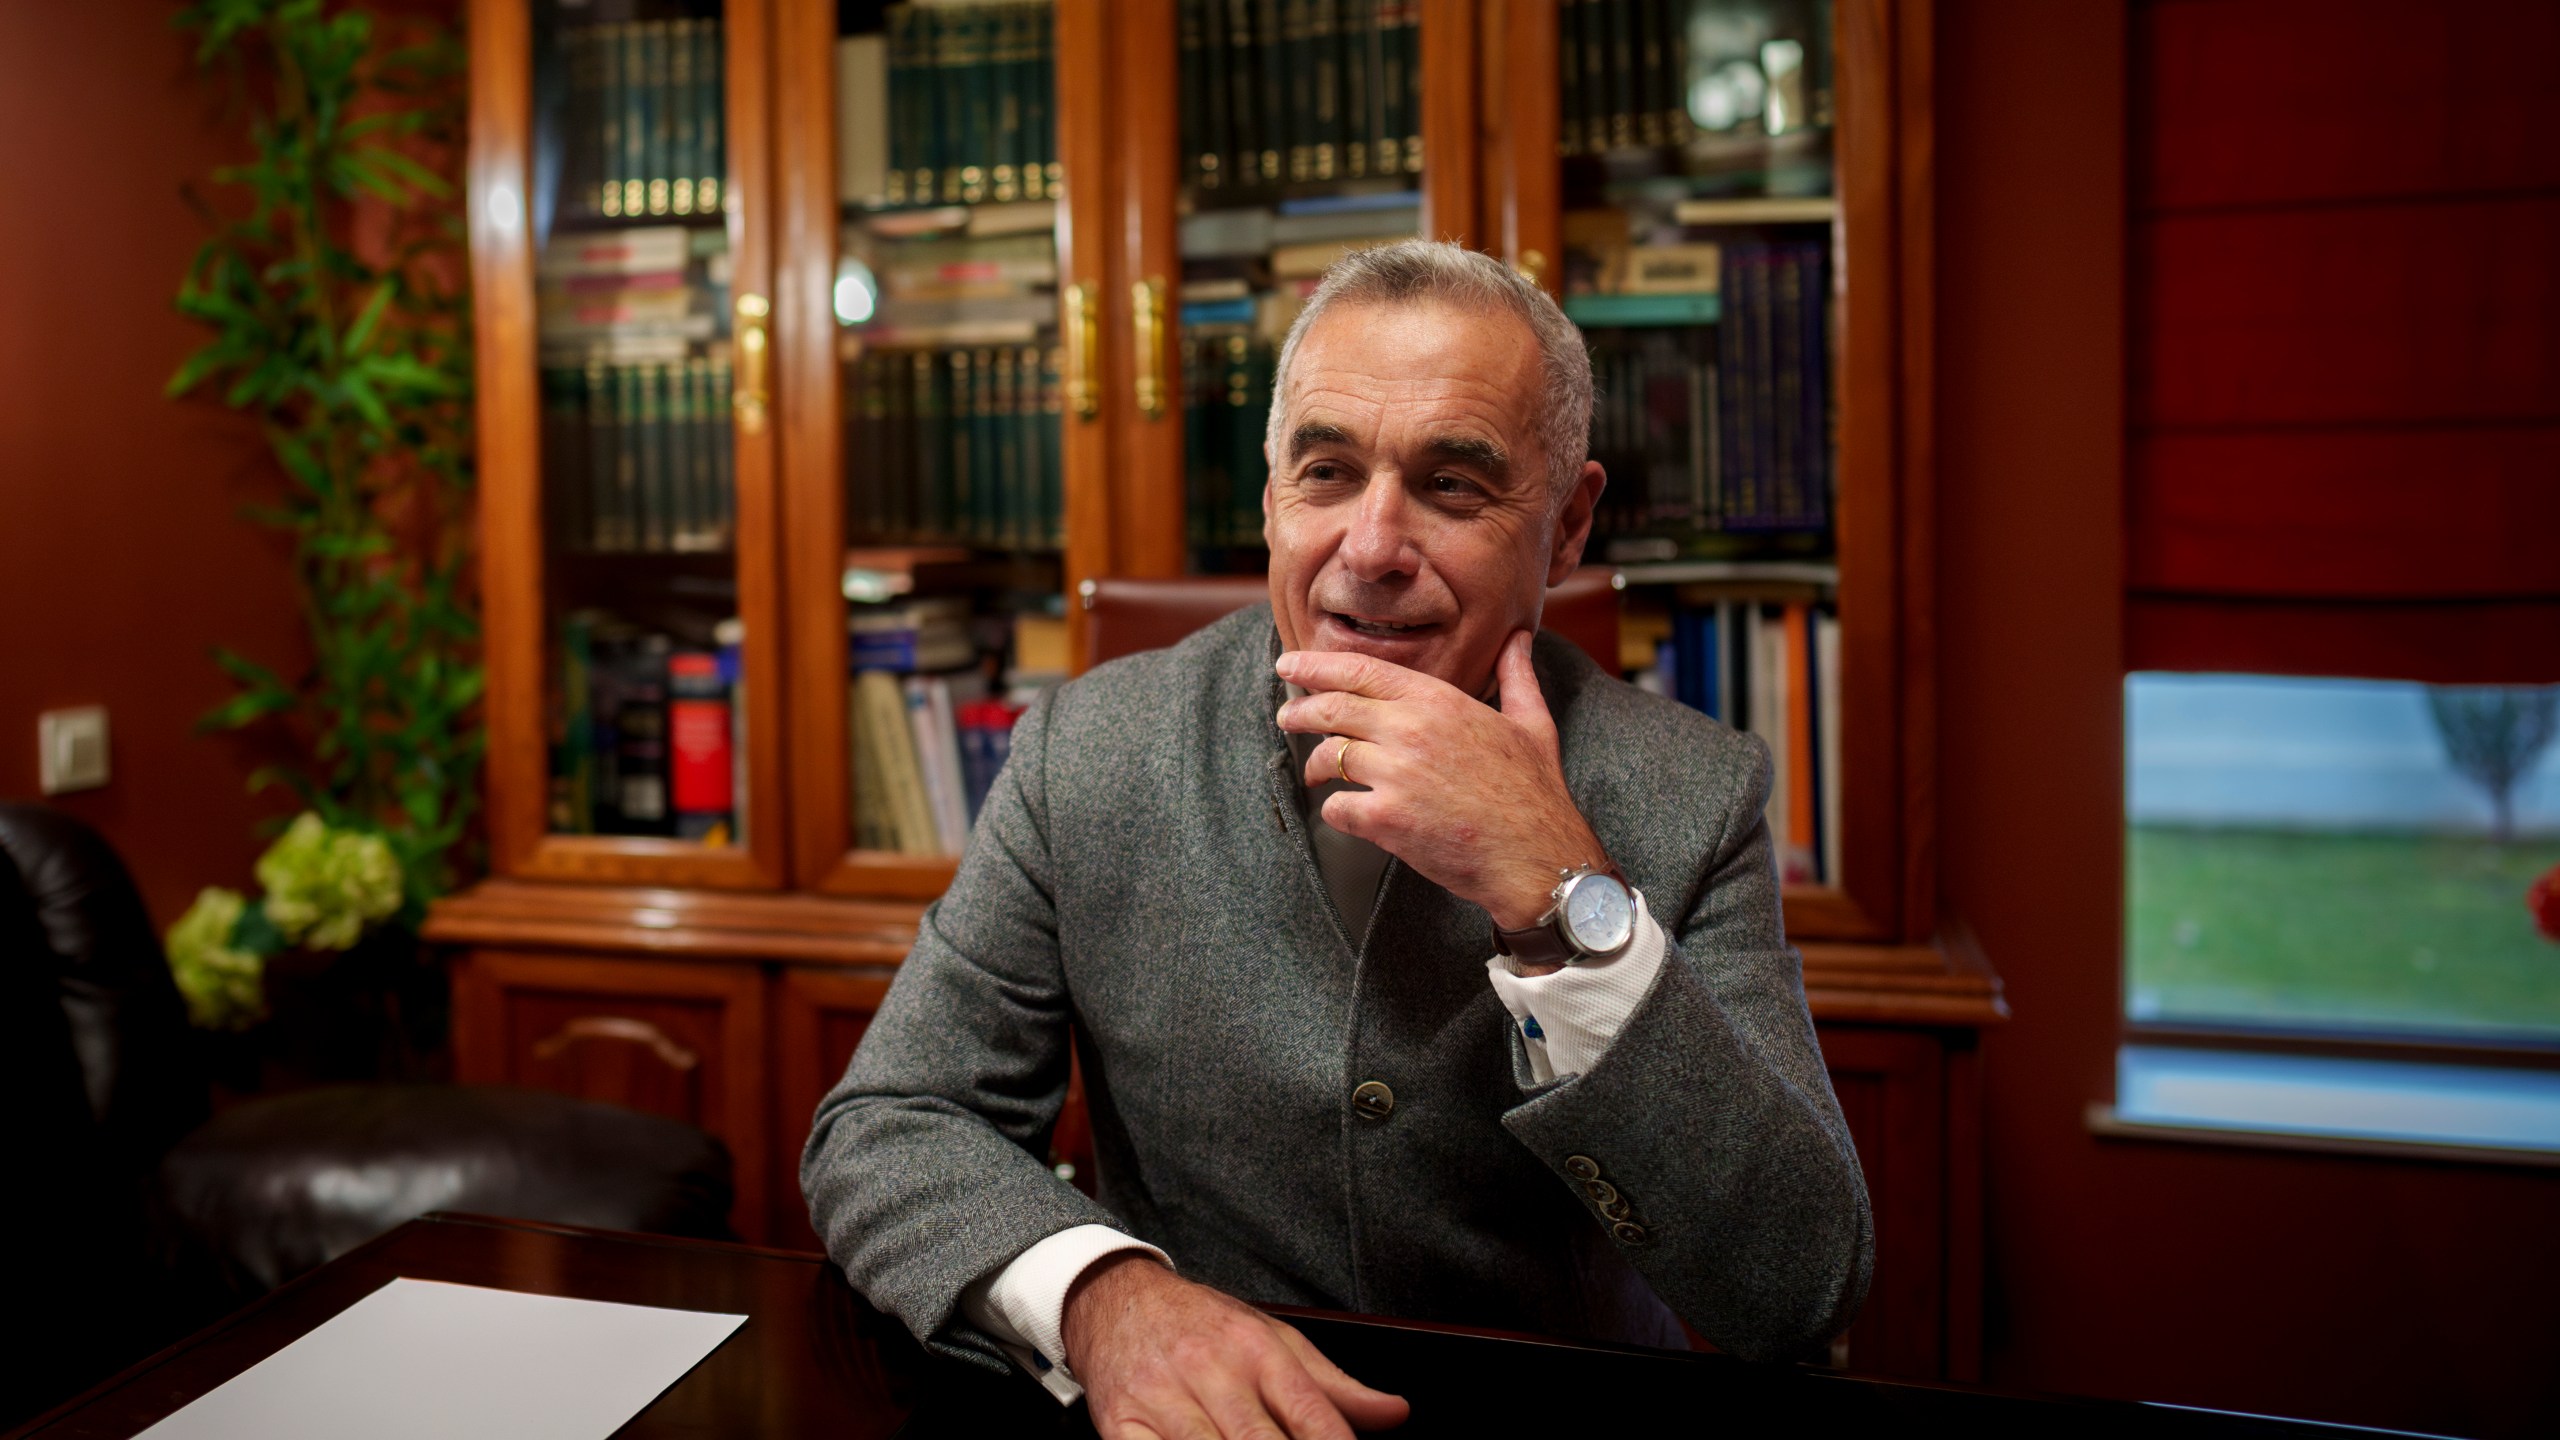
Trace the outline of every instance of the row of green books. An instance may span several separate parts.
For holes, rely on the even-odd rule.
[[[1268,474],[1263,448],[1271,398],[1273,347],[1250,326],[1240,324],[1187,325],[1182,336],[1189,543],[1196,548],[1246,547],[1263,543],[1262,496]]]
[[[1178,18],[1180,124],[1189,182],[1198,190],[1229,190],[1418,173],[1422,168],[1419,0],[1181,0]]]
[[[1560,148],[1567,155],[1591,154],[1617,148],[1683,144],[1694,131],[1688,104],[1690,0],[1562,0],[1559,12],[1559,61],[1562,101]]]
[[[887,137],[888,159],[884,200],[888,205],[969,204],[1048,198],[1060,193],[1063,178],[1055,139],[1054,18],[1049,0],[1026,3],[891,6],[887,13],[886,98],[849,94],[839,99],[855,115],[873,113]]]
[[[566,80],[565,191],[586,214],[610,217],[714,214],[722,209],[726,156],[724,47],[721,23],[708,18],[585,24],[560,31]]]
[[[734,456],[729,426],[730,367],[726,359],[700,358],[632,364],[593,363],[542,369],[543,453],[552,534],[570,550],[595,553],[715,552],[729,547],[734,525]]]
[[[950,349],[869,349],[850,365],[851,398],[846,410],[848,473],[847,511],[851,532],[866,542],[903,544],[952,544],[1015,550],[1056,549],[1064,544],[1061,438],[1061,352],[1036,345],[990,345]]]

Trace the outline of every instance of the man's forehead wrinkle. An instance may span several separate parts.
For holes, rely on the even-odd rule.
[[[1517,452],[1529,435],[1512,436],[1518,419],[1512,397],[1500,387],[1450,377],[1425,389],[1411,381],[1384,381],[1354,390],[1339,383],[1349,377],[1307,375],[1288,398],[1292,434],[1310,425],[1328,425],[1346,429],[1353,443],[1373,443],[1383,425],[1410,435],[1420,431],[1424,445],[1445,435],[1479,432],[1505,451]]]

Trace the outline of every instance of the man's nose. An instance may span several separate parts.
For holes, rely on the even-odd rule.
[[[1374,471],[1365,484],[1340,550],[1345,564],[1361,581],[1374,582],[1399,574],[1411,575],[1419,569],[1419,552],[1415,542],[1411,501],[1405,494],[1400,474],[1390,467]]]

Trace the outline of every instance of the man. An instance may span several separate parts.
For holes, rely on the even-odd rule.
[[[855,1286],[943,1351],[1014,1358],[1066,1400],[1083,1390],[1103,1436],[1337,1436],[1402,1420],[1404,1402],[1349,1380],[1294,1331],[1239,1302],[1289,1303],[1676,1346],[1679,1316],[1727,1351],[1794,1355],[1840,1329],[1864,1294],[1872,1239],[1864,1190],[1785,944],[1764,809],[1770,765],[1760,742],[1603,675],[1573,647],[1534,633],[1544,591],[1578,564],[1606,477],[1585,455],[1593,383],[1579,334],[1547,297],[1490,257],[1415,241],[1354,254],[1333,268],[1282,347],[1267,452],[1271,600],[1166,649],[1102,666],[1029,710],[951,889],[936,906],[843,1081],[820,1107],[802,1168],[815,1224]],[[1084,1064],[1099,1167],[1099,1205],[1055,1178],[1037,1157],[1064,1095],[1071,1035]]]

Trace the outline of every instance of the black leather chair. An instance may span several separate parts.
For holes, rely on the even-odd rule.
[[[254,1100],[207,1119],[209,1090],[165,956],[127,869],[102,836],[79,820],[43,806],[0,802],[0,1115],[13,1178],[0,1188],[0,1235],[12,1249],[12,1308],[39,1333],[11,1357],[0,1385],[0,1428],[189,1327],[432,1209],[710,1238],[730,1237],[731,1159],[718,1141],[687,1124],[607,1105],[514,1088],[376,1084],[332,1086]]]

